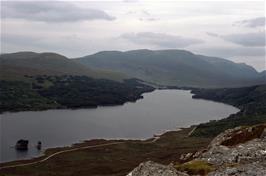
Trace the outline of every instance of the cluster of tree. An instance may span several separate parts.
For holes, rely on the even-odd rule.
[[[266,85],[260,85],[256,86],[239,88],[210,89],[193,89],[192,93],[194,94],[193,98],[199,98],[211,100],[221,102],[235,106],[241,110],[238,113],[230,115],[229,117],[224,119],[215,121],[211,121],[207,123],[200,124],[194,132],[193,134],[196,136],[216,136],[221,132],[227,129],[232,128],[239,126],[252,125],[260,123],[266,123]]]
[[[35,91],[31,88],[31,84],[25,82],[13,81],[0,81],[0,112],[9,111],[13,111],[34,110],[40,110],[61,107],[57,103],[52,100],[50,100],[40,95]]]
[[[100,105],[118,105],[130,101],[135,101],[140,98],[142,98],[142,93],[154,90],[152,87],[142,84],[136,79],[125,80],[124,82],[119,82],[102,79],[95,79],[84,76],[72,76],[68,75],[58,76],[51,76],[44,75],[40,76],[31,76],[31,82],[7,81],[0,81],[0,111],[10,111],[33,110],[38,110],[56,108],[75,108],[96,107]]]

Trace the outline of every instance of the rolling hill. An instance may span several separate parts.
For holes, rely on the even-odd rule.
[[[96,69],[90,69],[81,64],[78,63],[64,56],[54,53],[45,53],[23,52],[16,52],[18,53],[4,54],[0,55],[0,64],[1,70],[0,79],[10,80],[21,80],[25,79],[24,75],[34,76],[35,75],[83,75],[94,78],[102,78],[114,80],[121,80],[126,77],[119,73],[108,71]]]
[[[260,77],[265,80],[266,80],[266,70],[265,70],[260,73]]]
[[[144,49],[142,50],[135,50],[123,52],[117,51],[104,51],[91,55],[75,59],[76,62],[84,65],[92,69],[102,69],[111,70],[123,73],[131,77],[135,77],[150,82],[165,85],[176,86],[199,87],[210,87],[208,88],[217,87],[237,87],[261,84],[265,83],[266,81],[263,76],[252,67],[245,64],[239,64],[225,59],[194,54],[188,51],[182,50],[148,50]]]

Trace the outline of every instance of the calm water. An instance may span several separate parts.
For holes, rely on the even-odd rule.
[[[40,152],[35,149],[38,140],[43,142],[43,149],[51,147],[70,145],[83,140],[95,138],[136,138],[140,139],[152,137],[156,133],[160,133],[166,130],[173,130],[179,127],[183,127],[215,119],[226,118],[229,114],[236,113],[239,109],[223,104],[209,101],[192,99],[192,95],[189,91],[177,90],[157,90],[151,93],[144,94],[144,99],[139,100],[135,103],[127,103],[123,106],[101,107],[94,109],[64,110],[53,110],[34,112],[7,113],[0,115],[1,129],[1,162],[28,158],[40,155]],[[29,151],[25,152],[16,152],[13,146],[18,139],[28,139],[30,143]]]

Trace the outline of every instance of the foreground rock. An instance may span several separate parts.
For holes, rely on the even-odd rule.
[[[214,176],[230,175],[253,176],[266,176],[266,124],[252,127],[244,128],[238,128],[231,130],[226,131],[217,137],[212,143],[207,151],[200,156],[200,159],[206,161],[211,164],[215,166],[217,170],[208,174]],[[240,141],[240,143],[237,142]]]
[[[178,164],[166,166],[152,162],[148,162],[140,164],[137,168],[132,171],[128,176],[165,176],[188,175],[198,175],[221,176],[226,176],[230,175],[239,176],[266,176],[266,124],[262,124],[257,126],[247,127],[237,127],[237,128],[228,130],[221,134],[216,137],[205,151],[198,152],[194,154],[190,153],[189,154],[185,154],[180,158],[186,160],[189,158],[195,158],[190,161],[183,164]]]
[[[171,165],[167,166],[150,161],[147,162],[143,163],[142,163],[137,167],[130,173],[126,176],[188,176],[187,174],[179,172]]]

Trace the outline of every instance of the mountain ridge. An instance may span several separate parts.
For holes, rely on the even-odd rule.
[[[24,79],[24,75],[83,75],[95,78],[101,78],[121,81],[128,78],[137,78],[152,83],[168,86],[191,87],[219,88],[222,87],[239,87],[257,85],[266,83],[266,71],[258,72],[251,66],[241,63],[237,63],[221,58],[194,54],[190,51],[173,49],[163,50],[159,50],[139,49],[141,50],[117,51],[101,51],[94,54],[78,58],[71,59],[59,54],[51,52],[39,53],[28,51],[0,54],[1,79]]]
[[[5,54],[1,54],[0,57],[1,75],[0,75],[2,79],[24,79],[24,75],[83,75],[95,78],[105,78],[117,80],[121,80],[125,76],[119,73],[108,71],[96,69],[90,69],[81,64],[77,63],[70,59],[62,55],[55,53],[50,52],[40,53],[31,52],[25,51],[27,52],[20,52]]]
[[[145,81],[166,85],[173,86],[200,87],[236,87],[247,86],[264,83],[265,82],[254,68],[246,64],[236,63],[222,58],[206,56],[194,54],[192,52],[184,50],[177,50],[173,49],[169,50],[157,50],[139,49],[141,50],[119,51],[103,51],[75,59],[75,61],[84,65],[90,68],[94,68],[118,71],[132,77],[136,77]]]

